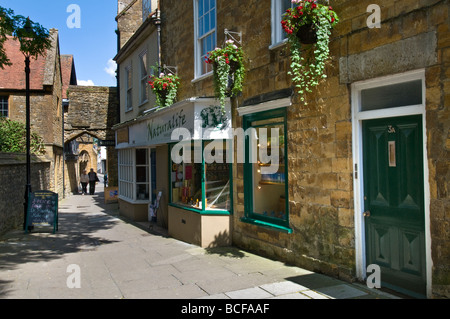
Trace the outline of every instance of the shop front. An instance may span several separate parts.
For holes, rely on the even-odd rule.
[[[116,125],[116,147],[118,151],[119,199],[120,213],[135,221],[157,220],[158,225],[168,229],[169,236],[203,247],[219,246],[231,244],[231,232],[230,228],[232,209],[232,135],[230,102],[226,104],[224,112],[215,99],[205,98],[191,98],[177,103],[167,108],[159,110],[151,110],[130,122]],[[157,208],[148,210],[150,205],[154,206],[157,201]]]

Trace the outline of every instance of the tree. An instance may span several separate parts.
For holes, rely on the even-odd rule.
[[[20,51],[26,56],[36,58],[40,55],[42,56],[51,46],[51,42],[49,36],[49,31],[38,23],[36,23],[25,17],[20,15],[15,15],[13,10],[4,8],[0,6],[0,68],[4,69],[5,65],[10,67],[11,63],[6,54],[3,45],[7,39],[7,36],[11,36],[20,41]]]

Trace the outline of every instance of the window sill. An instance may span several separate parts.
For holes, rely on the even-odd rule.
[[[269,46],[269,50],[274,50],[279,48],[285,45],[288,41],[287,37],[286,39],[283,40],[279,42],[272,44]]]
[[[211,71],[207,73],[197,77],[192,80],[191,83],[195,83],[208,78],[212,76],[213,76],[213,71]]]
[[[151,203],[149,199],[147,200],[140,200],[136,199],[136,200],[124,197],[125,196],[119,195],[118,198],[119,199],[131,204],[139,205],[143,205],[143,204],[147,205]]]
[[[208,210],[202,211],[201,209],[197,209],[192,207],[189,207],[181,205],[170,203],[169,206],[172,207],[197,213],[201,215],[218,215],[222,216],[226,215],[230,215],[232,214],[228,211],[222,210]]]
[[[268,228],[272,230],[278,231],[290,234],[293,232],[291,228],[278,225],[270,223],[255,219],[247,217],[243,217],[242,219],[241,217],[241,222],[263,227]]]

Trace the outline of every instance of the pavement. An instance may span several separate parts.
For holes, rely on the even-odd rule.
[[[59,229],[57,233],[47,232],[36,232],[26,233],[22,230],[13,230],[0,237],[0,299],[181,299],[188,300],[213,299],[255,299],[259,300],[280,299],[400,299],[396,296],[376,289],[370,289],[362,283],[350,283],[275,261],[232,247],[205,249],[168,237],[166,230],[149,223],[136,223],[119,216],[117,203],[104,204],[103,183],[98,183],[96,195],[73,195],[59,202]]]

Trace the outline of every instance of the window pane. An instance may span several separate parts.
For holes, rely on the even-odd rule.
[[[253,217],[260,217],[267,220],[274,220],[287,221],[286,205],[285,170],[284,117],[264,121],[252,122],[252,126],[255,126],[256,138],[249,141],[256,144],[256,159],[251,159],[253,179]]]
[[[396,107],[422,104],[422,79],[408,82],[367,89],[361,91],[361,110],[364,111]]]
[[[198,25],[199,32],[198,37],[201,37],[204,33],[204,25],[203,20],[204,18],[202,17],[200,18],[199,19],[199,27]]]
[[[216,21],[215,9],[212,9],[210,15],[210,21],[211,21],[210,25],[211,29],[215,29],[216,26],[215,23],[216,25],[215,21],[216,23],[215,19]]]
[[[140,200],[148,200],[149,198],[149,185],[147,184],[137,184],[136,186],[137,194],[137,199]]]
[[[205,142],[205,162],[210,164],[205,164],[205,187],[207,210],[230,210],[230,164],[227,163],[227,142],[219,141]]]
[[[203,5],[203,0],[197,0],[198,2],[198,13],[199,17],[203,16],[204,12]]]
[[[0,96],[0,117],[8,117],[8,97],[4,96]]]
[[[210,30],[210,15],[208,12],[206,15],[205,13],[204,20],[204,32],[205,30],[204,34]]]
[[[137,149],[136,152],[136,165],[148,165],[148,153],[147,149]]]
[[[139,183],[144,183],[148,182],[148,167],[144,166],[140,166],[136,167],[136,182]]]

